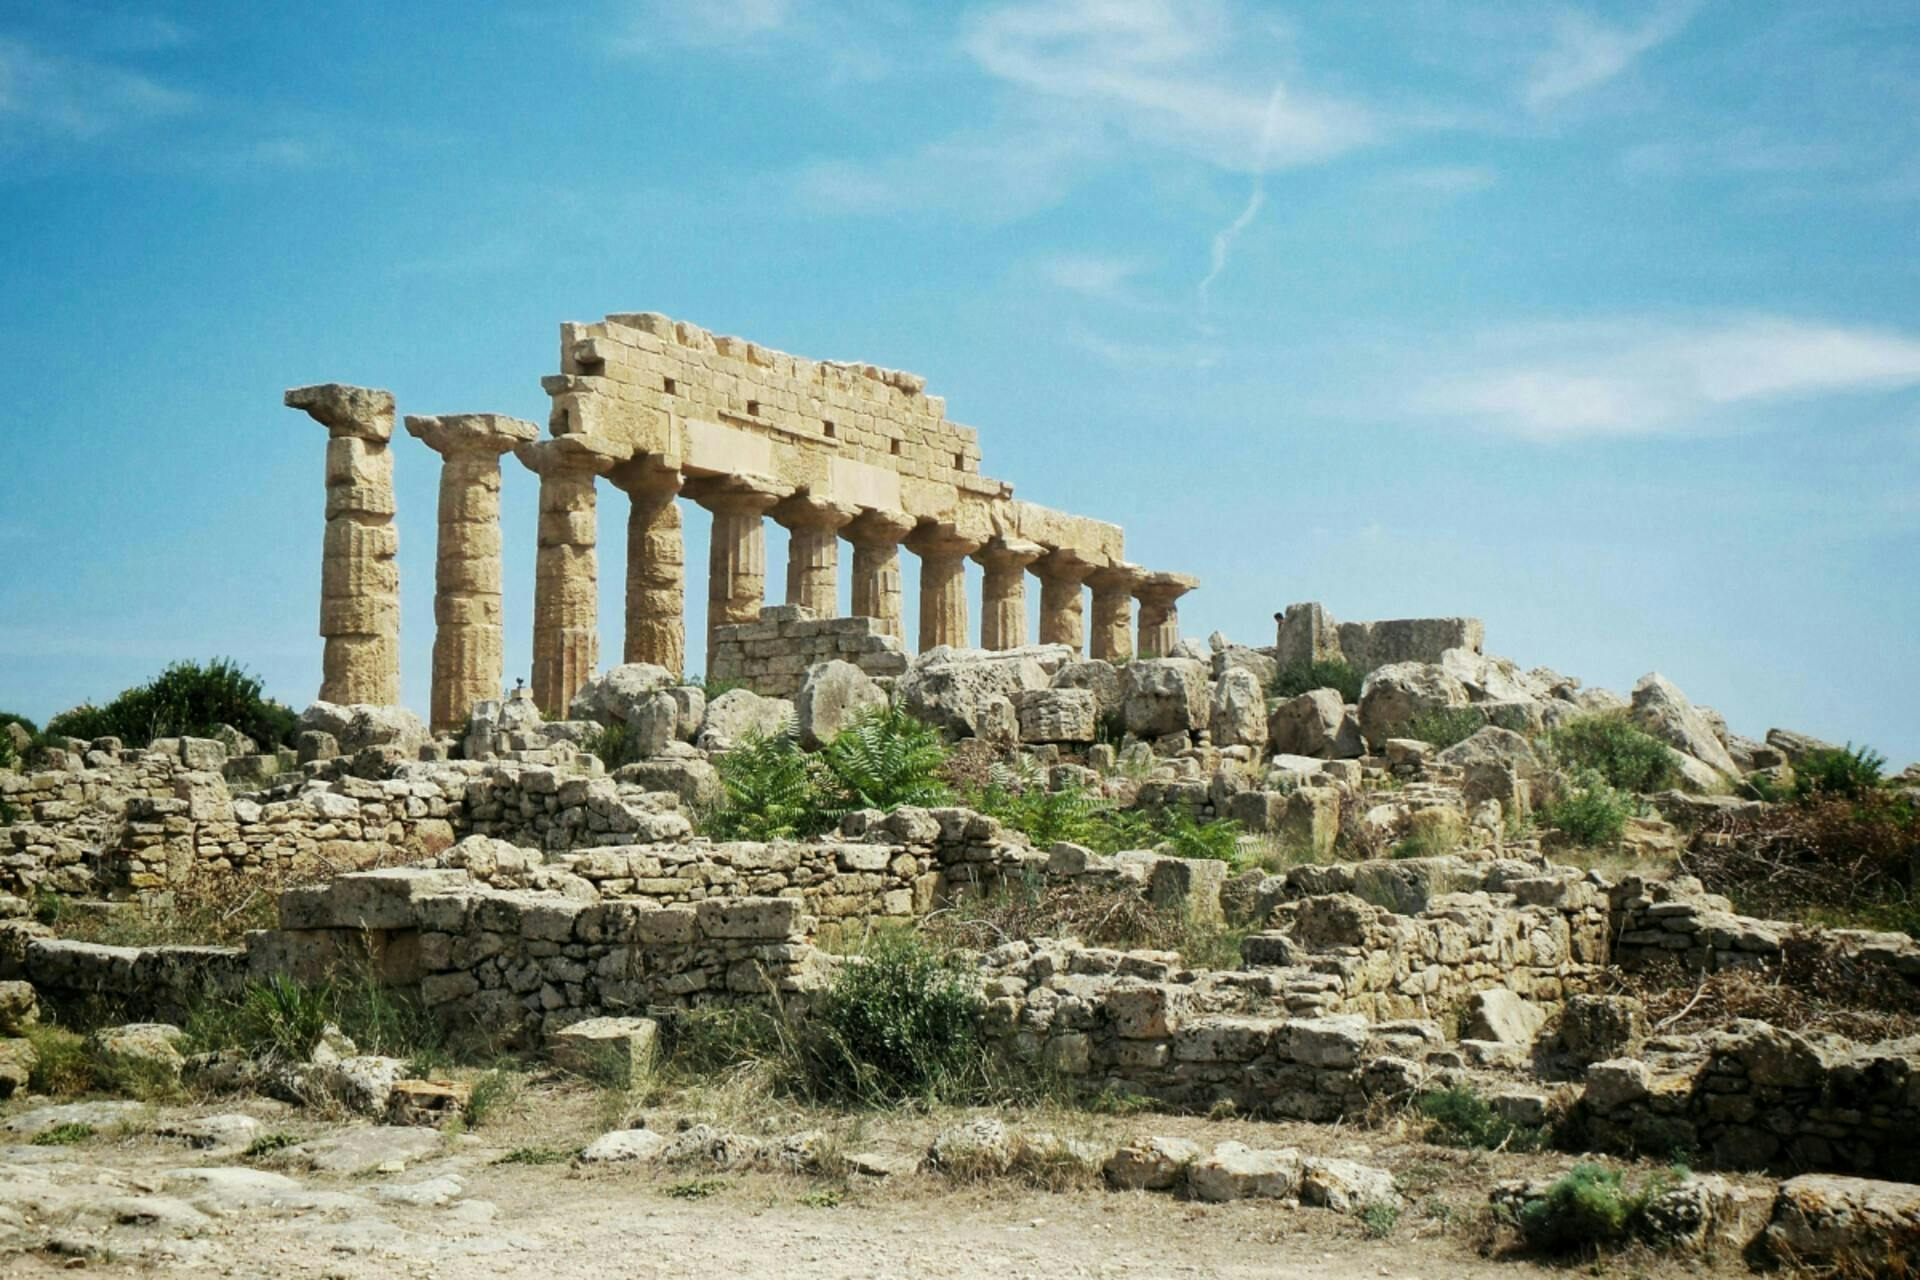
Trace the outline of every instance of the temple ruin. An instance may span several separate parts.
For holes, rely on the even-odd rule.
[[[711,672],[726,628],[756,624],[766,603],[766,522],[770,518],[789,535],[784,601],[822,619],[836,615],[842,541],[852,544],[852,613],[905,644],[900,548],[919,558],[918,649],[973,644],[965,576],[969,558],[983,569],[978,648],[1001,651],[1027,645],[1026,576],[1040,580],[1039,640],[1110,661],[1171,653],[1179,638],[1177,604],[1198,579],[1128,563],[1120,526],[1014,499],[1011,484],[981,475],[978,433],[945,418],[945,404],[913,373],[793,356],[651,313],[616,313],[597,323],[561,325],[561,371],[542,380],[553,402],[546,439],[533,424],[491,413],[406,418],[406,429],[442,456],[431,711],[434,732],[452,731],[501,686],[500,456],[509,451],[540,480],[531,691],[543,713],[561,715],[598,664],[597,482],[603,478],[629,498],[624,659],[684,671],[686,565],[679,498],[712,513],[705,662]],[[395,401],[388,391],[327,384],[289,390],[285,400],[328,426],[328,523],[323,564],[324,701],[384,705],[398,703],[398,581],[390,450]]]

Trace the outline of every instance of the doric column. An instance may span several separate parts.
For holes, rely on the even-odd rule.
[[[1138,621],[1138,652],[1141,657],[1166,657],[1172,654],[1180,639],[1177,600],[1198,585],[1198,579],[1190,575],[1162,572],[1146,575],[1133,592],[1140,605]]]
[[[656,458],[638,458],[618,465],[608,473],[610,481],[629,496],[623,662],[654,664],[678,675],[685,672],[685,552],[681,513],[677,500],[684,479],[678,470],[661,465]]]
[[[981,647],[992,651],[1023,647],[1027,639],[1025,581],[1027,567],[1045,553],[1045,547],[1016,538],[996,537],[973,556],[983,567]]]
[[[905,539],[905,546],[921,559],[918,652],[925,652],[939,645],[967,647],[968,626],[965,581],[965,559],[982,545],[981,539],[964,535],[951,526],[929,525],[918,528]]]
[[[594,673],[598,658],[596,477],[622,459],[614,447],[587,436],[571,434],[517,447],[515,456],[541,477],[534,610],[532,689],[535,703],[547,717],[564,717],[574,694]]]
[[[1133,656],[1132,617],[1133,592],[1145,576],[1140,566],[1122,562],[1098,569],[1088,576],[1087,583],[1091,590],[1092,618],[1089,640],[1089,656],[1115,663]]]
[[[764,604],[766,563],[764,525],[765,512],[792,490],[765,477],[736,475],[689,481],[686,494],[712,513],[713,523],[710,547],[707,630],[707,668],[711,670],[715,649],[715,634],[719,627],[756,621]]]
[[[769,514],[789,532],[785,603],[805,606],[818,618],[833,618],[838,614],[837,573],[839,558],[839,531],[853,519],[859,509],[849,504],[833,503],[801,493],[775,504]]]
[[[1044,644],[1065,644],[1077,653],[1081,651],[1083,639],[1083,582],[1097,566],[1072,548],[1061,548],[1050,551],[1034,563],[1032,570],[1041,581],[1040,624],[1040,642]]]
[[[289,389],[283,403],[303,411],[328,428],[326,526],[324,536],[319,634],[325,638],[320,700],[344,704],[398,705],[400,696],[398,643],[399,621],[397,543],[390,443],[394,424],[395,401],[390,391],[331,383]]]
[[[534,423],[494,414],[407,416],[405,429],[443,457],[438,506],[438,534],[430,726],[435,733],[454,732],[465,728],[474,703],[502,697],[503,667],[500,505],[501,455],[539,437]]]
[[[915,526],[913,517],[894,511],[866,510],[846,527],[846,536],[853,545],[852,615],[879,619],[885,631],[904,642],[903,589],[898,552],[899,544]]]

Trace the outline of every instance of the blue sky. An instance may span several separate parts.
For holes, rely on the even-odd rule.
[[[394,388],[403,412],[501,411],[544,422],[559,321],[648,308],[810,356],[855,358],[923,373],[1023,497],[1124,523],[1133,560],[1201,574],[1184,629],[1269,643],[1275,609],[1318,598],[1344,619],[1464,612],[1485,618],[1490,650],[1620,689],[1656,667],[1752,735],[1778,724],[1920,757],[1920,9],[1881,2],[1251,4],[1232,0],[840,5],[784,0],[139,5],[0,2],[0,396],[9,452],[0,474],[0,705],[39,717],[140,680],[174,657],[234,654],[297,706],[317,688],[322,429],[279,405],[284,386],[334,379]],[[426,706],[437,458],[407,438],[399,449],[406,699]],[[510,463],[506,499],[508,672],[529,664],[534,480]],[[604,652],[618,654],[621,516],[610,491],[602,500]],[[689,561],[704,566],[705,514],[689,508]],[[694,570],[689,617],[698,635],[704,568]]]

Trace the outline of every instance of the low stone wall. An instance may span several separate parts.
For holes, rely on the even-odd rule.
[[[850,662],[872,677],[894,677],[906,673],[910,660],[900,639],[886,632],[878,619],[860,617],[817,619],[802,605],[764,607],[759,621],[716,628],[708,680],[735,681],[764,696],[791,698],[798,692],[809,666],[836,659]]]
[[[22,960],[0,968],[14,968],[34,986],[41,1000],[56,1010],[71,1011],[83,1019],[183,1020],[198,999],[240,989],[249,973],[248,953],[244,947],[190,946],[136,948],[93,944],[48,937],[22,937]]]
[[[1835,1171],[1920,1181],[1920,1060],[1920,1036],[1863,1046],[1838,1036],[1799,1035],[1761,1022],[1741,1020],[1730,1029],[1688,1039],[1653,1042],[1646,1057],[1607,1060],[1588,1067],[1579,1107],[1589,1142],[1597,1148],[1678,1156],[1720,1168]]]

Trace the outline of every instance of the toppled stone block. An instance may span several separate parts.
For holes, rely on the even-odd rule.
[[[1122,693],[1122,713],[1126,731],[1146,740],[1190,732],[1206,728],[1209,716],[1208,664],[1188,658],[1145,658],[1132,661],[1121,671]]]
[[[38,1009],[35,989],[29,982],[16,980],[0,981],[0,1036],[17,1036],[25,1034],[26,1029],[38,1023]]]
[[[1170,1190],[1184,1182],[1187,1170],[1201,1155],[1201,1148],[1190,1140],[1174,1137],[1153,1137],[1141,1142],[1121,1147],[1106,1160],[1103,1171],[1108,1183],[1118,1190]]]
[[[1782,1265],[1830,1267],[1848,1274],[1898,1276],[1911,1275],[1920,1253],[1920,1185],[1825,1174],[1805,1174],[1787,1180],[1779,1186],[1770,1221],[1761,1238],[1765,1252]]]
[[[1357,1213],[1375,1205],[1397,1205],[1399,1198],[1393,1175],[1388,1171],[1349,1160],[1330,1157],[1310,1157],[1303,1161],[1298,1196],[1303,1205],[1322,1207],[1337,1213]]]
[[[1019,740],[1024,743],[1089,743],[1097,736],[1098,708],[1094,692],[1081,688],[1050,688],[1018,691],[1011,698],[1018,720]]]
[[[579,1154],[580,1162],[588,1164],[615,1163],[649,1163],[661,1157],[669,1143],[664,1136],[645,1128],[610,1131],[589,1143]]]
[[[404,1079],[394,1082],[387,1099],[386,1118],[390,1125],[436,1127],[449,1120],[464,1114],[471,1100],[472,1084],[414,1079]]]
[[[1630,1056],[1638,1051],[1645,1038],[1646,1030],[1644,1007],[1633,997],[1577,994],[1568,998],[1563,1009],[1560,1027],[1561,1046],[1579,1063],[1588,1064]]]
[[[96,1061],[102,1065],[111,1079],[133,1087],[162,1088],[180,1081],[184,1058],[178,1047],[185,1034],[180,1027],[165,1023],[136,1023],[98,1029],[89,1036],[89,1048]]]
[[[549,1053],[555,1065],[605,1085],[625,1089],[650,1072],[658,1040],[658,1023],[647,1017],[608,1017],[588,1018],[564,1027],[549,1038]]]
[[[1218,921],[1221,917],[1221,892],[1226,880],[1227,864],[1218,860],[1166,857],[1154,863],[1148,883],[1148,898],[1155,906],[1185,913],[1196,921]]]
[[[793,731],[796,717],[794,703],[786,699],[765,697],[743,688],[728,690],[708,703],[702,725],[695,743],[702,751],[715,752],[729,749],[750,737],[775,738]]]
[[[887,708],[889,696],[880,684],[854,664],[836,659],[809,666],[794,701],[798,732],[802,745],[815,750],[834,739],[862,710]]]
[[[1463,1025],[1463,1038],[1513,1045],[1530,1046],[1547,1018],[1546,1012],[1503,987],[1475,992],[1468,1000]]]
[[[1302,1157],[1297,1149],[1256,1150],[1234,1141],[1219,1143],[1209,1154],[1193,1161],[1187,1168],[1187,1187],[1196,1199],[1212,1202],[1224,1202],[1248,1198],[1289,1199],[1298,1195],[1302,1170]]]

